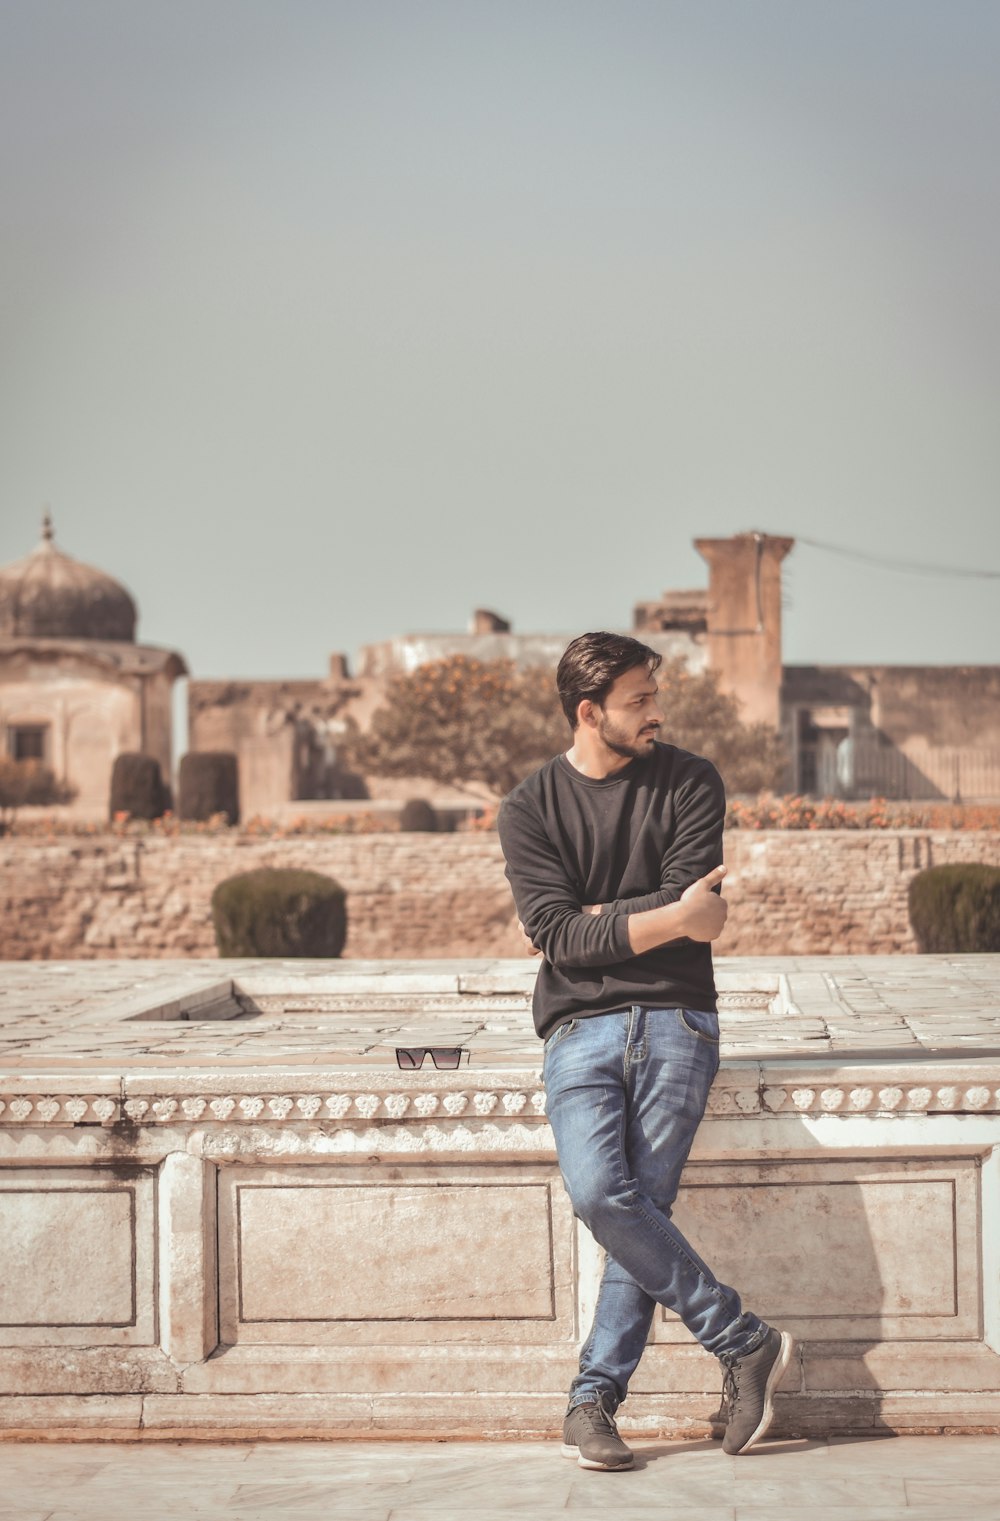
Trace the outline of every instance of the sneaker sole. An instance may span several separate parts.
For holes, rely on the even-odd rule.
[[[634,1455],[630,1453],[627,1458],[618,1463],[605,1463],[583,1457],[580,1453],[578,1448],[564,1443],[561,1447],[561,1455],[567,1458],[575,1459],[581,1468],[592,1470],[607,1471],[615,1471],[631,1467],[634,1462]]]
[[[765,1434],[773,1419],[773,1394],[781,1378],[789,1365],[795,1344],[791,1334],[781,1331],[781,1345],[777,1356],[766,1381],[764,1395],[764,1407],[762,1417],[758,1425],[741,1447],[729,1455],[734,1456],[746,1452]]]

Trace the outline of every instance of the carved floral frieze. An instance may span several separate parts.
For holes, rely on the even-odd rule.
[[[132,1095],[121,1101],[106,1095],[13,1095],[0,1097],[0,1125],[51,1125],[108,1124],[123,1120],[134,1125],[182,1125],[212,1123],[287,1124],[320,1121],[355,1126],[375,1120],[418,1124],[422,1121],[527,1119],[544,1122],[544,1093],[541,1088],[505,1089],[487,1086],[431,1091],[401,1091],[374,1085],[362,1092],[266,1093]],[[983,1080],[944,1084],[891,1082],[777,1083],[727,1085],[723,1077],[712,1090],[707,1107],[710,1117],[732,1119],[794,1115],[833,1117],[1000,1112],[1000,1088]]]

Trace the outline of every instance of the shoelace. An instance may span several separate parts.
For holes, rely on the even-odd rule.
[[[739,1365],[737,1361],[724,1364],[725,1370],[721,1401],[721,1408],[730,1419],[736,1408],[739,1398],[739,1385],[735,1373]]]
[[[592,1416],[593,1422],[611,1433],[617,1438],[619,1434],[612,1414],[604,1405],[603,1396],[599,1395],[594,1404]]]

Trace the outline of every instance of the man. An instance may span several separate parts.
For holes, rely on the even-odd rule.
[[[527,939],[542,956],[534,994],[534,1022],[544,1044],[543,1081],[563,1179],[576,1213],[608,1254],[595,1314],[570,1391],[562,1451],[586,1468],[623,1469],[634,1461],[613,1420],[645,1345],[656,1303],[668,1306],[725,1366],[726,1453],[746,1452],[772,1420],[774,1391],[791,1357],[792,1339],[743,1309],[737,1291],[719,1282],[670,1219],[678,1184],[718,1066],[718,1022],[710,943],[723,929],[728,908],[719,894],[725,802],[722,781],[710,762],[656,739],[662,720],[654,677],[662,657],[631,637],[590,632],[569,644],[556,671],[559,696],[573,732],[573,746],[514,788],[500,807],[499,830],[519,919]]]

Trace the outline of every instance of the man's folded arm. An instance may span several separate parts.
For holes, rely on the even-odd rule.
[[[726,806],[724,785],[716,768],[706,761],[702,770],[678,791],[675,802],[676,826],[671,842],[662,858],[659,889],[641,895],[616,899],[600,905],[600,916],[618,916],[639,913],[677,902],[690,884],[708,874],[723,858],[723,834]]]
[[[553,966],[586,968],[612,965],[630,959],[634,953],[629,940],[627,916],[585,914],[566,876],[562,861],[537,818],[522,805],[504,801],[498,817],[498,829],[506,863],[506,873],[512,889],[519,918],[530,941]]]

